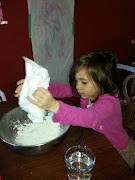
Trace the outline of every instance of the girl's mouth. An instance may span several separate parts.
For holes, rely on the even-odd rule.
[[[81,96],[84,94],[80,93],[78,94]]]

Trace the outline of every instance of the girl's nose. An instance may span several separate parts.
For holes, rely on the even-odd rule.
[[[78,90],[80,87],[78,82],[76,82],[76,89]]]

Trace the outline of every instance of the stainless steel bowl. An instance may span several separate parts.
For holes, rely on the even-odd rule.
[[[15,139],[17,131],[16,127],[15,129],[14,127],[17,121],[18,124],[18,120],[20,124],[23,124],[27,121],[25,120],[30,121],[27,116],[27,114],[26,112],[21,110],[20,107],[17,107],[8,112],[0,118],[0,138],[7,147],[11,150],[19,154],[27,156],[40,155],[48,152],[54,149],[63,141],[66,134],[70,126],[71,125],[64,124],[60,124],[60,135],[56,138],[48,142],[37,145],[29,146],[25,146],[16,144]]]

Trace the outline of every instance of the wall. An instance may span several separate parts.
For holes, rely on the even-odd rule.
[[[95,50],[93,49],[106,50],[112,50],[116,52],[118,56],[120,61],[135,61],[135,45],[132,45],[131,42],[132,39],[135,39],[135,25],[134,21],[135,15],[135,1],[133,0],[108,0],[101,0],[103,1],[95,0],[94,1],[88,0],[83,1],[81,0],[76,0],[75,19],[75,50],[74,54],[75,58],[86,51]]]
[[[25,73],[24,70],[24,63],[22,59],[22,56],[26,56],[30,58],[32,58],[32,48],[30,39],[28,37],[28,17],[27,0],[20,0],[22,1],[14,0],[2,0],[2,8],[4,19],[8,21],[8,25],[0,25],[0,77],[0,89],[5,92],[7,99],[11,101],[14,96],[14,91],[16,87],[16,83],[19,79],[24,78]]]
[[[74,55],[75,59],[81,54],[87,51],[96,49],[105,50],[114,50],[117,54],[120,61],[135,61],[135,45],[131,45],[131,40],[135,38],[135,25],[134,21],[135,13],[135,1],[131,0],[125,1],[127,0],[101,0],[103,1],[95,0],[94,1],[88,0],[83,1],[81,0],[76,0],[75,13],[75,34],[74,51]],[[24,77],[24,63],[21,57],[24,55],[32,59],[33,58],[32,51],[31,42],[28,36],[28,19],[27,0],[20,0],[22,1],[14,0],[2,0],[2,6],[4,19],[9,21],[8,25],[0,26],[0,83],[0,87],[5,93],[8,99],[8,100],[12,100],[17,80]]]

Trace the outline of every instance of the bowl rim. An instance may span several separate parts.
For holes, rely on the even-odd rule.
[[[67,124],[65,124],[67,126],[67,130],[55,138],[44,143],[37,144],[33,145],[25,145],[12,143],[4,139],[3,138],[0,134],[0,140],[1,140],[5,143],[12,146],[25,148],[37,147],[52,143],[53,142],[65,135],[69,130],[69,129],[71,125]],[[0,122],[5,119],[2,119],[10,112],[18,108],[19,109],[21,110],[22,109],[18,106],[9,111],[5,113],[5,114],[0,117]],[[23,111],[26,113],[28,113],[26,111],[22,110]],[[61,124],[65,125],[63,123],[59,123]]]

